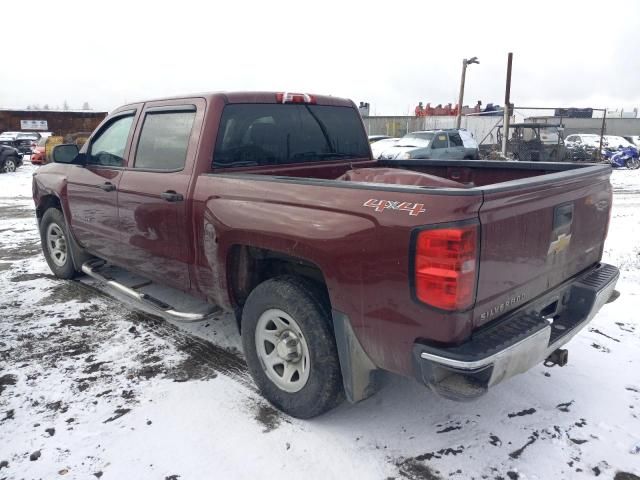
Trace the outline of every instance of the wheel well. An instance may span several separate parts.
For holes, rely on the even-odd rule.
[[[231,248],[228,259],[228,279],[232,300],[237,311],[241,309],[252,290],[261,283],[273,277],[284,275],[294,275],[308,279],[317,285],[327,301],[329,298],[325,280],[321,270],[317,265],[306,260],[279,252],[255,247],[237,245]]]
[[[39,222],[46,211],[50,208],[56,208],[62,211],[60,200],[54,195],[46,195],[41,198],[40,202],[36,208],[36,215]]]

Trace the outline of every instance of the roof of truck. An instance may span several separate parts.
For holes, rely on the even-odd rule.
[[[288,92],[282,91],[278,92],[250,91],[238,91],[234,92],[208,92],[151,99],[142,100],[141,102],[131,102],[134,103],[140,103],[153,102],[167,100],[175,100],[200,97],[209,100],[219,97],[223,97],[226,103],[281,103],[276,100],[276,94],[290,93],[298,95],[303,94],[309,95],[314,99],[316,104],[323,105],[342,106],[355,107],[355,105],[351,100],[343,98],[326,95],[320,95],[304,92]]]

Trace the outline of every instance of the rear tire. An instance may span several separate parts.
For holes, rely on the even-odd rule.
[[[628,169],[636,169],[640,168],[640,159],[632,158],[631,158],[626,161],[626,165]]]
[[[278,409],[296,418],[310,418],[321,414],[335,407],[342,398],[343,389],[337,350],[331,324],[331,315],[328,303],[309,282],[295,276],[283,276],[268,280],[257,286],[248,297],[242,313],[242,342],[249,371],[264,397]]]
[[[65,220],[61,211],[55,208],[49,208],[44,214],[40,223],[40,231],[43,253],[50,268],[56,277],[63,279],[70,279],[76,276],[76,272],[71,254],[71,245],[68,237],[68,233]]]

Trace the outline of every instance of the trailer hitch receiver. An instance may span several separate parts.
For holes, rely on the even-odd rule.
[[[557,365],[561,367],[565,366],[568,361],[568,349],[557,349],[551,353],[547,358],[544,363],[545,366],[552,366]]]

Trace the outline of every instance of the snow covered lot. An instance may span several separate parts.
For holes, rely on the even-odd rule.
[[[54,279],[42,257],[34,217],[30,183],[34,167],[28,163],[17,172],[0,176],[0,479],[100,478],[105,479],[189,479],[330,478],[489,479],[640,478],[640,455],[630,451],[640,440],[640,171],[613,171],[614,209],[604,260],[620,267],[622,274],[618,286],[621,298],[603,308],[592,324],[569,344],[569,363],[565,368],[539,366],[498,386],[474,403],[456,403],[441,399],[411,380],[388,375],[379,394],[359,404],[343,406],[317,419],[302,422],[279,413],[261,399],[247,373],[233,319],[226,315],[212,321],[182,327],[136,310],[110,297],[86,279],[71,282]]]

